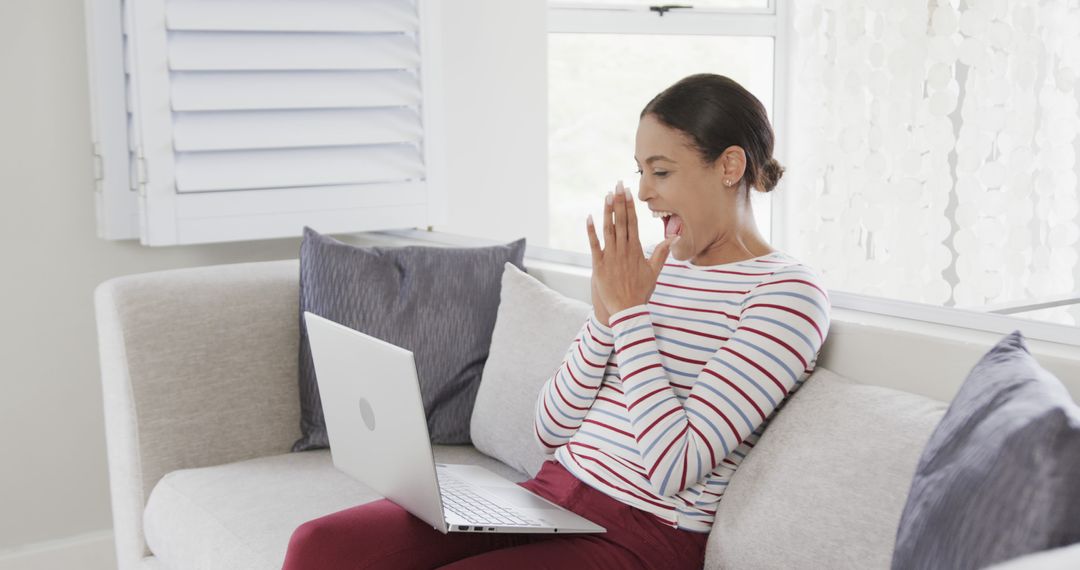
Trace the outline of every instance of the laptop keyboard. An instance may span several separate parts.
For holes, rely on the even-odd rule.
[[[510,509],[504,508],[475,493],[470,486],[444,473],[439,473],[439,483],[445,512],[456,514],[472,524],[498,526],[540,526],[539,522],[528,518]]]

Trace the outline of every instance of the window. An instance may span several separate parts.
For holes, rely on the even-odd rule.
[[[766,1],[717,0],[695,4],[694,8],[673,8],[660,12],[639,1],[582,4],[556,3],[549,9],[548,63],[550,248],[585,253],[589,251],[584,222],[588,212],[599,220],[603,197],[620,179],[636,192],[638,177],[634,160],[634,138],[640,111],[650,98],[686,75],[703,72],[721,73],[739,81],[760,99],[776,123],[779,100],[775,96],[778,69],[777,34],[782,32],[774,3]],[[663,229],[641,202],[636,203],[643,246],[663,241]],[[771,195],[756,194],[754,207],[759,229],[768,237],[771,226]]]
[[[1080,6],[944,1],[926,5],[875,4],[855,5],[793,1],[793,33],[791,102],[789,183],[784,199],[791,215],[781,221],[789,236],[783,243],[794,255],[822,270],[829,288],[870,296],[1076,325],[1080,322],[1080,197],[1078,193],[1080,112],[1076,78],[1080,76]]]
[[[552,2],[549,9],[549,152],[551,248],[573,251],[583,265],[588,259],[583,217],[601,212],[601,198],[620,177],[636,189],[632,155],[637,114],[652,95],[690,72],[717,72],[738,79],[767,105],[777,136],[776,156],[787,170],[776,193],[754,197],[758,226],[774,245],[821,270],[835,305],[1001,332],[1022,328],[1029,337],[1080,345],[1080,221],[1080,7],[947,1],[918,5],[834,3],[821,0],[695,2],[693,8],[664,8],[645,1],[612,0],[586,3]],[[642,229],[643,244],[662,240],[659,223]]]

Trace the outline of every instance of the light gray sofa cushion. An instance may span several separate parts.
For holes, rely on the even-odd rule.
[[[721,501],[710,538],[706,566],[711,569],[806,568],[852,569],[889,568],[897,525],[922,448],[947,408],[945,403],[901,391],[854,382],[819,366],[774,418],[759,441],[736,471]]]
[[[509,262],[523,269],[525,238],[498,246],[457,248],[436,246],[360,247],[346,244],[306,227],[300,253],[299,380],[302,437],[293,445],[293,452],[328,447],[329,443],[303,316],[305,310],[412,351],[413,352],[432,443],[459,444],[470,443],[469,426],[475,396],[491,342],[504,263]]]
[[[291,534],[297,526],[309,520],[378,499],[379,495],[333,467],[329,450],[315,450],[266,457],[211,467],[179,470],[168,474],[158,482],[150,496],[144,516],[144,528],[148,545],[163,567],[188,570],[262,570],[281,567]],[[527,477],[478,452],[471,446],[436,446],[432,447],[437,461],[482,465],[515,481],[524,481]]]
[[[1003,337],[971,370],[937,429],[933,433],[921,457],[899,527],[892,567],[896,569],[921,568],[979,568],[1023,555],[1080,542],[1080,410],[1059,380],[1040,366],[1030,354],[1019,330]]]
[[[571,344],[587,321],[592,306],[559,293],[507,262],[502,277],[501,295],[488,358],[477,394],[471,421],[472,440],[477,449],[524,473],[536,475],[545,456],[533,436],[534,413],[540,389],[562,362]]]

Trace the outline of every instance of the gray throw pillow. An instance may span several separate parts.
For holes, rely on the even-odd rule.
[[[412,351],[414,355],[431,441],[438,444],[470,444],[469,426],[475,395],[487,357],[498,307],[503,265],[508,262],[523,269],[525,238],[504,245],[468,248],[432,246],[360,247],[346,244],[305,227],[300,253],[300,309],[299,388],[301,408],[301,437],[292,447],[293,452],[329,447],[303,312],[308,311]]]
[[[1020,331],[1013,331],[992,348],[972,369],[922,453],[899,525],[892,563],[893,570],[935,568],[974,569],[1027,554],[1080,542],[1080,409],[1059,380],[1039,365],[1029,353]]]
[[[534,415],[541,387],[557,370],[586,322],[592,309],[591,305],[562,295],[507,262],[502,278],[501,297],[487,361],[475,402],[471,423],[472,440],[477,449],[523,473],[533,476],[538,472],[544,460],[544,455],[533,435]]]

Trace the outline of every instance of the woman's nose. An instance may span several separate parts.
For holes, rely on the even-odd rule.
[[[639,184],[637,195],[639,200],[645,202],[652,196],[652,192],[650,187],[642,180]]]

